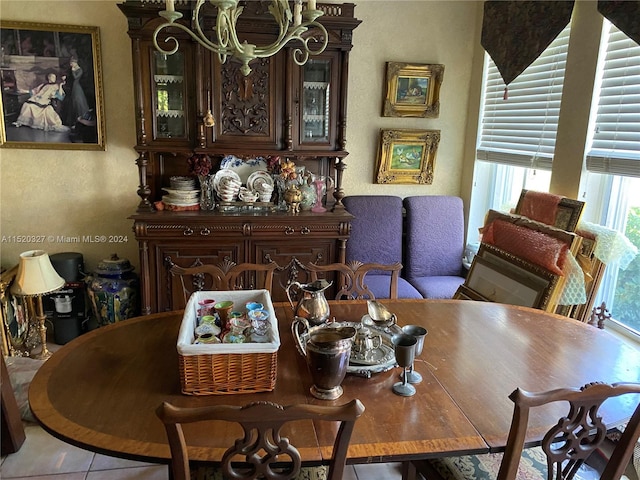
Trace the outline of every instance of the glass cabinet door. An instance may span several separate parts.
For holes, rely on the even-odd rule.
[[[302,122],[300,136],[300,143],[306,144],[321,143],[326,143],[330,142],[331,109],[330,94],[331,96],[332,63],[330,59],[310,59],[302,68]]]
[[[185,95],[185,83],[184,79],[185,63],[184,54],[179,51],[172,55],[167,55],[154,50],[153,55],[153,84],[155,91],[155,139],[184,138],[186,134]]]

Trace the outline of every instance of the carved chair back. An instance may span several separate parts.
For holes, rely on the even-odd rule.
[[[335,263],[324,265],[308,264],[307,267],[310,273],[310,277],[312,281],[318,280],[318,272],[338,272],[340,289],[337,289],[335,300],[352,299],[366,299],[375,300],[375,296],[366,283],[366,275],[371,272],[387,271],[391,272],[391,279],[388,299],[398,299],[398,284],[400,272],[402,269],[402,264],[398,262],[391,264],[369,263],[363,263],[359,261],[351,261],[347,263]]]
[[[172,457],[171,469],[174,480],[190,480],[189,456],[181,424],[216,420],[239,423],[245,435],[239,439],[222,455],[221,468],[224,477],[240,480],[252,480],[257,478],[274,479],[293,478],[301,471],[301,458],[297,449],[290,443],[288,438],[281,436],[281,430],[286,423],[295,421],[306,420],[340,422],[333,449],[333,454],[328,469],[327,480],[337,480],[342,478],[349,443],[356,419],[364,413],[364,405],[356,399],[341,406],[310,405],[304,404],[284,406],[269,402],[256,402],[243,406],[220,405],[190,408],[177,407],[165,402],[157,409],[157,414],[165,426]]]
[[[541,393],[530,393],[517,388],[509,397],[515,404],[510,431],[505,452],[498,475],[498,480],[515,480],[524,444],[530,409],[551,403],[564,401],[569,403],[569,410],[567,415],[559,419],[558,423],[547,432],[542,441],[542,448],[546,455],[549,479],[562,480],[571,479],[577,470],[592,453],[601,446],[606,437],[607,427],[598,413],[599,408],[606,399],[623,395],[629,395],[629,400],[637,402],[640,391],[640,383],[621,383],[610,385],[602,383],[591,383],[579,389],[569,388],[559,389]],[[640,402],[636,408],[602,473],[601,480],[619,480],[629,462],[640,434]]]
[[[174,264],[169,270],[172,276],[180,276],[185,305],[190,295],[195,291],[202,291],[206,287],[212,290],[232,290],[265,289],[271,292],[274,272],[278,266],[275,262],[264,264],[244,263],[238,264],[227,259],[218,265],[206,264],[189,267],[181,267]]]

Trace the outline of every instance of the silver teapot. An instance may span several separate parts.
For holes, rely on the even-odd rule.
[[[370,329],[365,326],[361,326],[357,331],[352,348],[354,354],[363,358],[367,358],[371,353],[373,351],[379,348],[382,344],[382,337],[378,334],[372,333]]]
[[[306,319],[312,325],[319,325],[324,323],[328,320],[330,313],[330,308],[324,293],[326,289],[330,287],[333,283],[322,279],[306,284],[301,284],[298,282],[293,282],[288,285],[286,289],[287,296],[295,316]],[[296,287],[300,296],[296,306],[294,306],[294,302],[291,295],[291,288]]]

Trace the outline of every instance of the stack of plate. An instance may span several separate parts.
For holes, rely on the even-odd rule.
[[[186,176],[171,176],[170,179],[170,183],[171,189],[178,190],[196,190],[196,180],[194,177]]]
[[[175,176],[170,178],[171,188],[162,188],[169,194],[162,197],[162,200],[166,205],[178,207],[189,207],[199,205],[199,194],[200,190],[196,189],[196,180],[192,177],[179,177]]]

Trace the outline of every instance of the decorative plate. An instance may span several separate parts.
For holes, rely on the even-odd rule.
[[[249,176],[246,184],[248,189],[252,191],[262,191],[262,185],[269,185],[273,189],[274,185],[274,181],[270,174],[266,171],[256,171]]]
[[[219,184],[222,178],[231,178],[236,180],[241,181],[240,177],[235,171],[227,169],[220,169],[215,175],[213,181],[213,186],[215,191],[219,194]]]
[[[261,157],[246,159],[239,158],[233,155],[228,155],[223,158],[220,165],[220,170],[230,170],[237,173],[242,183],[246,185],[251,174],[257,171],[267,171],[267,162],[265,158]]]
[[[189,201],[183,201],[179,199],[177,199],[167,195],[168,196],[163,196],[162,199],[163,203],[170,205],[184,207],[199,205],[199,200]]]
[[[186,201],[199,199],[199,194],[200,190],[179,190],[171,189],[163,187],[162,189],[169,193],[170,197],[176,200]]]

